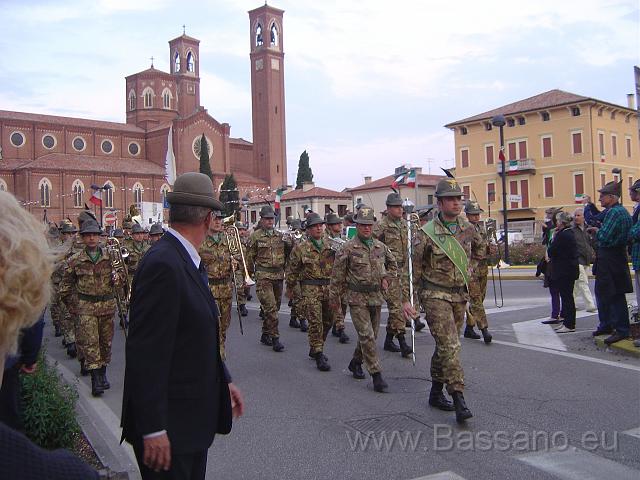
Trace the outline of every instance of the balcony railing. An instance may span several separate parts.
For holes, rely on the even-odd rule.
[[[526,173],[535,173],[535,159],[520,159],[516,161],[518,166],[513,170],[508,159],[505,163],[505,170],[509,175],[509,172]],[[497,170],[498,174],[502,174],[502,167],[501,162],[497,162]]]

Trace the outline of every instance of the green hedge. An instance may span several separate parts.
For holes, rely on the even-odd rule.
[[[509,263],[512,265],[537,265],[540,259],[544,257],[546,247],[540,243],[516,243],[509,246]],[[495,265],[497,262],[496,246],[491,244],[491,256],[490,254],[491,263]],[[504,245],[500,245],[500,250],[501,258],[504,258]]]
[[[54,366],[48,364],[44,358],[46,353],[43,348],[38,359],[36,371],[32,374],[21,374],[21,404],[25,433],[30,439],[40,446],[46,449],[69,448],[73,447],[75,436],[81,431],[76,419],[75,407],[78,397],[77,390],[63,381]]]

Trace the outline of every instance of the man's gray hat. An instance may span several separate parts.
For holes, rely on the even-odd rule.
[[[289,225],[292,230],[301,230],[302,228],[302,221],[299,219],[292,219]]]
[[[98,234],[102,233],[100,228],[98,224],[95,220],[89,219],[83,222],[81,227],[80,230],[80,234]]]
[[[123,229],[119,228],[117,228],[113,230],[112,235],[115,238],[124,238],[124,233]]]
[[[465,204],[465,208],[464,209],[466,214],[480,214],[485,211],[484,210],[480,208],[478,202],[472,200],[468,200]]]
[[[143,228],[140,224],[136,223],[134,223],[131,229],[131,234],[144,233],[144,229]]]
[[[162,225],[159,223],[154,223],[151,227],[149,233],[151,235],[162,235],[164,232]]]
[[[319,214],[315,213],[311,213],[307,218],[306,223],[306,227],[308,228],[314,225],[319,224],[324,224],[325,222],[324,220]]]
[[[630,186],[630,190],[637,191],[635,192],[640,192],[640,179],[638,179]]]
[[[334,224],[341,224],[342,220],[339,216],[334,213],[330,213],[326,215],[325,219],[325,223],[329,225]]]
[[[189,172],[181,175],[176,179],[173,187],[173,191],[167,193],[167,201],[173,205],[184,205],[208,207],[214,210],[224,210],[223,204],[215,198],[213,185],[211,180],[207,175],[196,172]]]
[[[220,210],[216,210],[218,209],[214,210],[213,211],[213,215],[217,218],[223,218],[224,216],[223,212]]]
[[[447,178],[439,181],[436,187],[435,195],[437,198],[446,197],[463,197],[463,192],[456,180],[452,178]]]
[[[389,206],[402,206],[402,200],[401,196],[397,193],[389,193],[386,200],[386,205]]]
[[[611,181],[603,186],[602,188],[597,191],[601,193],[606,194],[615,195],[619,197],[621,196],[621,185],[620,183],[615,181]]]
[[[75,233],[78,231],[74,224],[68,223],[65,222],[62,226],[61,233],[65,234],[66,233]]]
[[[369,225],[373,225],[376,220],[373,209],[363,204],[358,211],[354,216],[354,221],[356,224]]]
[[[235,227],[240,230],[247,230],[248,228],[245,224],[239,221],[236,221],[235,223]]]
[[[270,206],[265,206],[261,208],[260,213],[260,217],[263,218],[275,218],[275,213],[272,207]]]

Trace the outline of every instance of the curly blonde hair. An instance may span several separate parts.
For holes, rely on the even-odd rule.
[[[50,250],[45,233],[45,226],[36,220],[34,216],[21,207],[13,196],[8,192],[0,191],[0,253],[0,350],[14,353],[20,329],[33,325],[49,301],[51,284],[50,280],[54,265],[54,253]]]

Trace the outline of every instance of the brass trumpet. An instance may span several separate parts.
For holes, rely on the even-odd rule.
[[[223,223],[225,234],[227,238],[230,252],[233,257],[239,257],[241,260],[244,276],[244,282],[248,287],[256,284],[250,277],[244,256],[240,237],[238,229],[235,225],[236,220],[235,215],[232,215],[223,219]]]
[[[113,237],[109,237],[106,242],[106,249],[108,253],[112,271],[112,277],[114,296],[116,301],[120,325],[124,332],[126,339],[127,335],[128,320],[127,319],[130,301],[131,290],[125,258],[129,257],[129,252],[125,247],[121,246],[119,241]],[[117,284],[120,278],[123,283],[122,287]]]

